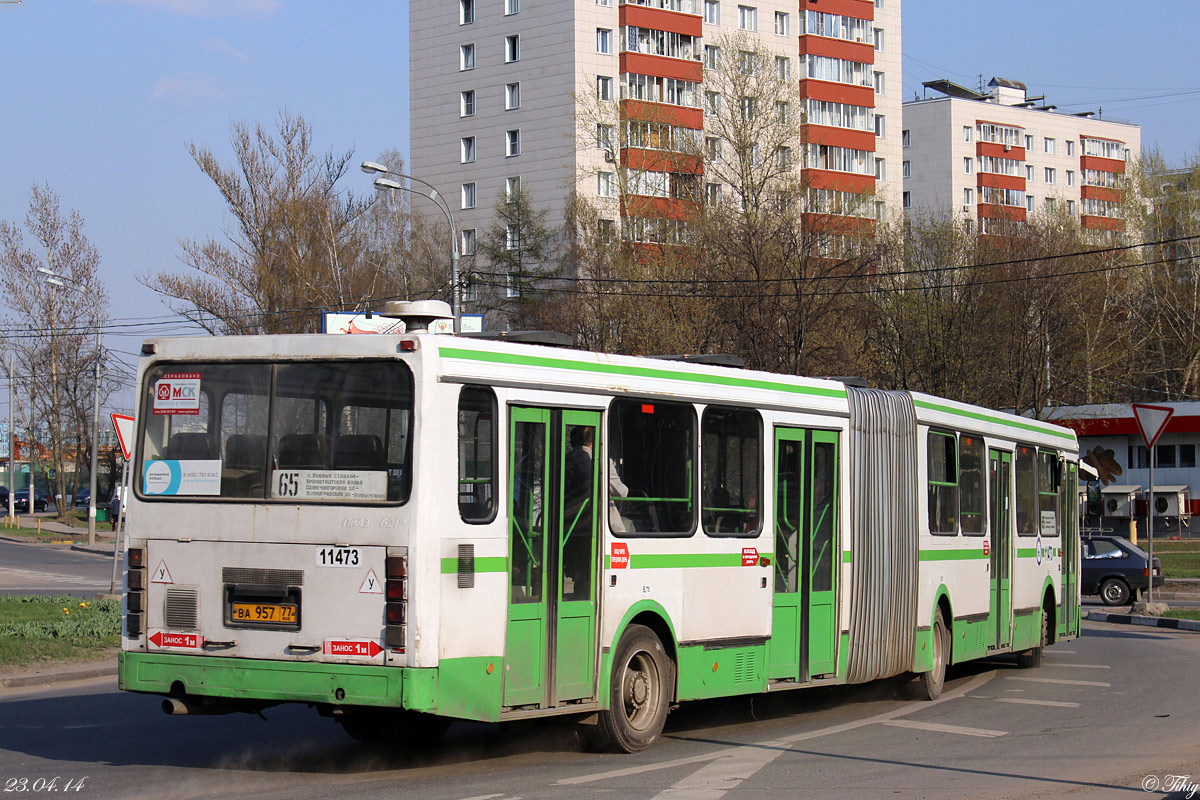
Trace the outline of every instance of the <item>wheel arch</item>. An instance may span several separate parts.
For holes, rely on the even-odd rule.
[[[608,695],[607,688],[610,684],[611,678],[613,652],[627,629],[632,625],[642,625],[651,630],[660,640],[668,657],[674,666],[672,683],[670,689],[671,701],[674,702],[678,693],[678,662],[677,639],[671,616],[661,604],[652,600],[643,600],[632,605],[626,611],[614,632],[612,640],[605,643],[601,656],[601,667],[599,671],[597,696],[602,708],[608,708]]]

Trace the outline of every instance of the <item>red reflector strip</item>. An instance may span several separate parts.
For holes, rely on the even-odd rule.
[[[404,581],[401,579],[391,579],[386,582],[385,587],[385,597],[387,602],[399,602],[404,600]]]
[[[392,625],[397,625],[404,624],[405,620],[405,605],[402,603],[387,603],[385,607],[385,616],[387,624]]]

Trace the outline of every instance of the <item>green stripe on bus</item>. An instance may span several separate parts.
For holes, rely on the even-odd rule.
[[[588,362],[565,359],[507,353],[485,352],[453,347],[439,347],[439,354],[445,358],[534,367],[538,367],[634,377],[674,380],[706,384],[778,391],[799,394],[842,399],[847,396],[844,389],[805,386],[773,381],[731,376],[690,373],[666,369]]]
[[[474,573],[497,572],[506,572],[508,561],[506,557],[476,557],[474,561]],[[458,559],[452,557],[441,559],[441,574],[458,574]]]
[[[986,559],[989,557],[981,548],[975,549],[935,550],[922,551],[919,555],[919,560],[923,562],[963,560],[977,560]]]
[[[851,551],[845,551],[843,555],[843,564],[850,564],[853,560]]]
[[[1037,554],[1036,548],[1018,548],[1017,553],[1017,558],[1036,558]]]
[[[639,554],[635,553],[630,555],[628,569],[700,568],[711,567],[739,567],[743,566],[741,553],[693,554]],[[611,555],[605,555],[605,569],[611,569]],[[759,558],[773,558],[772,554],[760,553]]]
[[[1022,430],[1048,435],[1070,441],[1075,441],[1075,435],[1071,430],[1055,426],[1046,427],[1050,424],[1037,425],[1032,423],[1019,422],[991,414],[961,409],[927,401],[914,399],[914,405],[919,408],[951,414],[978,421],[988,422]]]

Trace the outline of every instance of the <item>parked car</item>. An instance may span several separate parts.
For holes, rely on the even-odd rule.
[[[1113,536],[1092,536],[1083,539],[1081,578],[1081,593],[1086,594],[1098,594],[1105,604],[1111,606],[1125,605],[1137,598],[1137,592],[1149,589],[1152,574],[1155,588],[1160,587],[1164,582],[1160,560],[1156,557],[1151,565],[1149,554],[1124,538]]]
[[[74,501],[75,507],[87,507],[90,502],[90,487],[83,487],[78,490],[75,496]]]
[[[5,486],[0,486],[0,506],[2,506],[0,512],[7,514],[9,498],[9,489]]]
[[[14,504],[14,510],[23,513],[28,513],[29,509],[29,489],[20,489],[15,492],[13,500]],[[47,510],[49,502],[48,494],[36,490],[34,498],[34,512],[43,512]]]

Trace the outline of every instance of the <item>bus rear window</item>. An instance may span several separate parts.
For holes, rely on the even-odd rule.
[[[137,486],[143,498],[214,498],[336,503],[395,503],[407,500],[412,486],[411,443],[413,420],[412,377],[403,363],[357,361],[280,364],[198,364],[159,366],[148,373],[143,403],[144,433]]]

